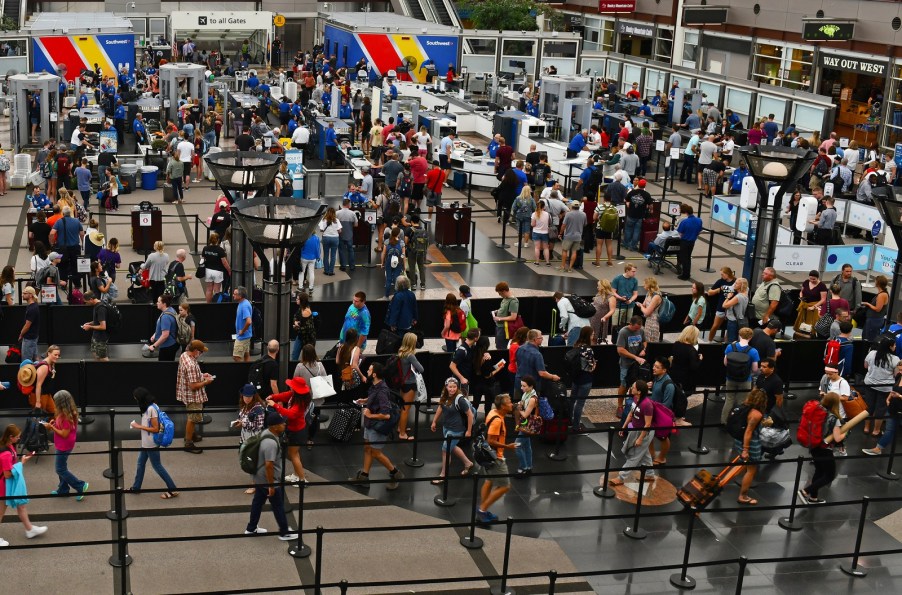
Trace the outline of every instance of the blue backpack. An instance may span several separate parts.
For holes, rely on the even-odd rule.
[[[168,415],[160,409],[158,405],[154,404],[152,405],[158,413],[159,431],[153,435],[154,443],[158,446],[167,447],[172,444],[174,437],[174,424]]]

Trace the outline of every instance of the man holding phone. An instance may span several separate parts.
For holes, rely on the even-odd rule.
[[[180,357],[177,377],[176,400],[185,404],[188,412],[186,424],[184,450],[193,454],[199,454],[204,452],[194,444],[203,440],[198,428],[203,422],[203,405],[208,399],[204,388],[216,378],[208,373],[202,373],[196,358],[208,350],[203,342],[198,340],[193,340],[186,346],[185,351]]]

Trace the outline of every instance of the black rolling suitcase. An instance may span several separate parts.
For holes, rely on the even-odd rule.
[[[341,442],[345,442],[349,441],[354,431],[360,427],[362,414],[360,406],[355,405],[351,405],[337,409],[332,417],[328,430],[330,437],[334,440]]]
[[[175,202],[176,198],[173,186],[169,183],[163,183],[163,194],[164,202],[169,203]]]

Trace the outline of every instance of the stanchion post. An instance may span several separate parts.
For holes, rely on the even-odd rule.
[[[316,595],[321,595],[322,591],[321,585],[322,583],[322,571],[323,549],[323,536],[325,531],[322,526],[317,526],[316,531],[316,549],[317,553],[314,570],[314,587]]]
[[[109,564],[116,568],[122,568],[122,574],[125,575],[125,568],[133,562],[132,557],[128,554],[127,541],[127,537],[124,532],[123,522],[124,516],[120,515],[116,520],[117,524],[116,530],[117,540],[117,553],[109,558]],[[115,492],[114,499],[117,510],[124,510],[124,490],[121,486],[117,486]]]
[[[124,500],[114,497],[113,502],[113,508],[105,513],[106,518],[111,521],[118,522],[128,517],[128,513],[125,505]],[[111,468],[111,472],[118,472],[118,476],[121,477],[122,473],[118,471],[120,465],[119,461],[121,454],[121,447],[114,445],[111,450],[111,460],[115,462],[115,467]],[[120,489],[117,481],[114,489]]]
[[[79,366],[79,379],[78,383],[80,402],[81,400],[80,413],[77,420],[80,425],[88,425],[94,422],[94,417],[87,414],[87,393],[86,380],[87,376],[85,368],[85,361],[80,359]],[[84,286],[87,287],[87,275],[84,275]]]
[[[445,445],[446,449],[444,453],[444,463],[445,475],[442,482],[442,493],[434,498],[434,502],[437,506],[444,507],[450,507],[456,505],[456,499],[449,498],[448,494],[449,486],[449,482],[448,478],[450,474],[451,454],[451,444],[453,440],[453,436],[448,436],[445,440]]]
[[[725,398],[721,393],[722,391],[721,386],[717,385],[715,388],[714,396],[709,399],[713,402],[721,403],[725,402]]]
[[[339,584],[340,591],[341,595],[346,595],[349,585],[347,579],[343,579]]]
[[[299,491],[297,541],[289,545],[288,554],[295,558],[306,558],[310,556],[312,552],[311,548],[303,542],[303,522],[304,512],[305,490],[306,481],[299,481]]]
[[[703,438],[704,427],[706,423],[706,416],[707,404],[709,400],[709,389],[703,389],[703,397],[700,422],[698,430],[698,436],[696,446],[689,445],[688,449],[695,454],[700,455],[708,454],[710,452],[708,448],[702,444]]]
[[[557,576],[557,571],[553,569],[549,571],[549,586],[548,595],[555,595],[556,584]]]
[[[783,517],[778,520],[778,525],[782,528],[789,531],[797,531],[803,528],[802,523],[794,518],[797,506],[797,496],[800,486],[804,457],[798,455],[797,462],[797,467],[795,477],[790,509],[788,517]]]
[[[713,244],[714,230],[710,228],[709,233],[709,244],[707,253],[706,262],[705,268],[700,269],[701,272],[709,273],[713,273],[716,271],[711,268],[711,264],[713,249]]]
[[[198,215],[195,215],[194,218],[195,219],[194,224],[194,245],[192,253],[194,255],[198,254],[198,245],[199,223],[199,219]]]
[[[860,578],[867,576],[867,570],[859,565],[859,560],[861,545],[863,537],[863,533],[867,516],[867,510],[869,502],[869,497],[865,495],[862,499],[861,511],[858,528],[853,556],[851,563],[844,563],[840,564],[840,569],[845,573],[851,576]]]
[[[459,541],[462,546],[468,549],[481,549],[484,543],[482,539],[475,536],[476,520],[476,514],[478,506],[478,483],[479,477],[477,472],[473,471],[471,476],[472,478],[472,485],[471,516],[469,530],[469,535],[461,537]]]
[[[506,230],[508,221],[508,217],[504,217],[504,209],[501,209],[502,216],[501,217],[502,233],[501,242],[495,246],[499,248],[506,249],[511,246],[506,242]]]
[[[505,547],[503,557],[501,580],[500,587],[492,587],[489,592],[493,595],[515,595],[515,591],[507,586],[507,577],[509,570],[509,564],[511,545],[513,521],[512,517],[507,517],[506,522]]]
[[[564,461],[568,458],[567,451],[561,452],[561,447],[565,438],[565,433],[569,430],[563,429],[559,429],[557,433],[554,449],[547,453],[547,457],[551,460],[556,461]]]
[[[795,400],[798,396],[790,390],[790,385],[789,374],[787,374],[784,387],[784,399],[789,400]],[[792,371],[795,357],[795,350],[790,348],[789,357],[789,361],[787,369]],[[785,329],[786,321],[780,321]]]
[[[518,230],[517,255],[517,261],[522,262],[525,260],[522,256],[523,242],[523,233],[524,223],[522,220],[518,220]]]
[[[887,463],[886,471],[878,471],[877,474],[882,478],[891,481],[897,481],[901,476],[893,471],[894,458],[896,450],[896,440],[894,435],[890,447],[890,451]]]
[[[467,205],[470,206],[472,205],[472,183],[473,171],[468,172],[467,190]]]
[[[693,589],[696,585],[695,579],[688,575],[688,568],[691,544],[696,514],[690,511],[688,528],[687,528],[681,572],[672,574],[669,580],[672,585],[681,589]]]
[[[699,217],[701,216],[703,203],[704,191],[700,191],[699,194],[698,200],[697,211]]]
[[[597,496],[603,498],[610,498],[616,495],[613,489],[611,489],[608,483],[609,479],[610,468],[613,446],[613,438],[617,428],[610,428],[608,431],[608,439],[607,450],[605,460],[605,469],[602,481],[602,485],[595,488],[592,492]]]
[[[479,264],[480,260],[475,258],[475,246],[476,224],[475,219],[471,219],[470,247],[470,255],[469,264]]]
[[[739,564],[737,580],[735,595],[741,595],[745,572],[747,567],[748,559],[746,556],[741,556],[739,559]]]
[[[639,523],[641,512],[641,507],[645,483],[647,469],[645,465],[640,466],[640,475],[639,484],[637,492],[637,499],[633,523],[633,527],[627,526],[623,532],[624,536],[634,539],[639,540],[643,539],[647,536],[647,532],[639,527]]]
[[[616,252],[615,257],[618,261],[625,259],[621,252],[621,246],[624,224],[626,223],[620,219],[618,227],[618,232],[616,244],[617,248]]]
[[[419,468],[424,466],[424,462],[418,458],[419,426],[419,403],[414,400],[413,405],[415,410],[414,419],[414,435],[412,456],[404,461],[405,465],[414,468]]]
[[[108,411],[110,422],[109,447],[110,457],[110,465],[107,469],[103,471],[103,477],[110,479],[116,479],[122,476],[122,473],[119,466],[119,462],[114,452],[115,442],[115,409],[111,408]]]

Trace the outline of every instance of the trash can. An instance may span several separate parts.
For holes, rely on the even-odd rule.
[[[156,166],[144,166],[140,168],[142,189],[147,190],[157,190],[157,177],[159,168]]]
[[[463,171],[459,171],[455,170],[453,173],[452,184],[454,188],[459,191],[462,191],[466,189],[467,179],[468,178],[467,173]]]

